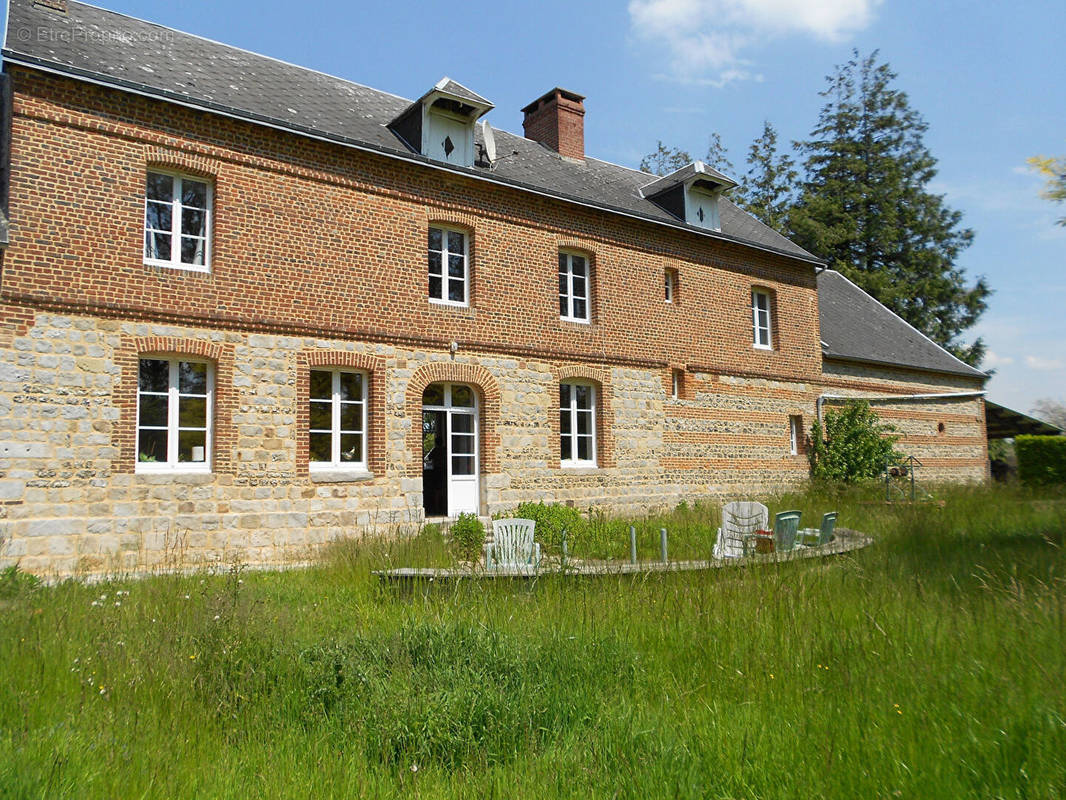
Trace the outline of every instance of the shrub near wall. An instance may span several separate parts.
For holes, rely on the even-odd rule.
[[[1017,457],[1019,478],[1024,484],[1032,486],[1066,483],[1066,436],[1032,436],[1022,435],[1015,438],[1015,449]]]

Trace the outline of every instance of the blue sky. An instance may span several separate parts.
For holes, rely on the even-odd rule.
[[[817,117],[825,77],[857,47],[864,53],[876,48],[899,75],[897,82],[931,126],[925,141],[940,163],[935,188],[976,232],[975,244],[958,260],[969,276],[986,275],[996,294],[972,335],[983,335],[990,350],[984,366],[998,370],[988,386],[990,399],[1025,412],[1041,396],[1066,401],[1066,229],[1053,224],[1066,210],[1040,198],[1041,179],[1026,169],[1026,158],[1035,154],[1066,155],[1066,2],[1024,0],[1011,4],[916,0],[637,0],[613,2],[542,0],[538,4],[487,2],[360,3],[311,0],[298,4],[268,0],[190,0],[169,4],[139,0],[104,0],[95,4],[410,97],[417,97],[446,74],[496,103],[488,118],[495,127],[521,133],[521,107],[556,85],[586,95],[586,153],[633,167],[660,139],[702,157],[710,131],[719,132],[739,173],[748,147],[767,118],[777,127],[783,142],[806,137]]]

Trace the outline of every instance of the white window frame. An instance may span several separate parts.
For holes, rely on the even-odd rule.
[[[678,369],[671,369],[672,389],[672,400],[679,400],[682,393],[682,384],[683,382],[682,371]]]
[[[467,231],[459,228],[436,224],[430,224],[427,230],[427,292],[430,303],[455,307],[468,307],[470,294],[469,242],[470,236]],[[453,254],[448,248],[448,233],[455,233],[463,236],[463,298],[461,302],[448,299],[448,285],[451,280],[448,273],[448,256]],[[441,298],[436,298],[429,294],[429,278],[433,276],[429,272],[428,253],[439,252],[441,257]],[[440,230],[442,235],[441,251],[429,249],[428,236],[431,229]]]
[[[147,187],[148,176],[154,174],[167,176],[174,179],[171,206],[171,256],[169,260],[149,257],[144,251],[144,264],[196,272],[210,272],[212,259],[213,217],[213,182],[205,177],[189,175],[165,169],[152,168],[145,171],[144,218],[142,242],[142,250],[147,250],[147,237],[150,230],[148,226],[148,205],[149,201]],[[185,179],[206,185],[204,260],[203,265],[189,264],[181,261],[181,245],[182,235],[181,219],[183,206],[181,202],[182,192],[182,185]],[[160,229],[159,233],[169,233]]]
[[[560,395],[563,386],[570,386],[570,400],[568,408],[564,408],[560,401],[560,416],[564,413],[568,413],[570,417],[570,434],[564,434],[560,426],[560,460],[562,468],[592,468],[597,467],[598,449],[597,423],[598,419],[598,394],[596,385],[586,381],[568,381],[560,382]],[[591,411],[590,442],[590,459],[578,459],[578,429],[577,420],[579,410]],[[581,386],[589,389],[589,409],[579,409],[577,405],[577,393],[574,388]],[[570,438],[571,459],[562,459],[562,441],[564,436]]]
[[[794,456],[799,455],[799,449],[800,431],[802,424],[802,415],[789,415],[790,446],[790,455]]]
[[[591,316],[591,259],[586,253],[566,250],[559,250],[559,257],[566,260],[566,287],[565,292],[559,292],[559,299],[566,299],[566,313],[560,312],[560,320],[585,324],[590,324]],[[583,297],[576,296],[574,290],[574,270],[573,261],[575,257],[584,260],[585,293]],[[575,316],[574,312],[575,300],[584,300],[586,316],[582,317]],[[559,275],[563,273],[564,268],[560,264]]]
[[[308,471],[339,471],[367,472],[369,439],[367,420],[369,374],[363,370],[328,367],[311,367],[308,376],[308,395],[306,399],[308,406]],[[328,372],[331,376],[331,426],[329,430],[310,428],[310,405],[312,401],[320,399],[311,397],[310,382],[310,372]],[[362,461],[345,461],[340,458],[341,437],[342,433],[350,435],[356,432],[341,430],[341,407],[346,404],[361,403],[361,411]],[[329,433],[331,437],[331,461],[312,461],[310,454],[311,435],[316,433]],[[362,395],[360,399],[347,401],[341,400],[341,374],[361,375]]]
[[[674,304],[676,296],[678,279],[678,271],[667,267],[664,272],[665,303],[670,304]]]
[[[772,306],[770,292],[760,289],[752,289],[751,296],[751,302],[753,329],[753,347],[766,350],[772,350]]]
[[[213,456],[213,427],[215,384],[215,372],[213,363],[205,359],[159,354],[141,354],[138,359],[137,392],[137,409],[134,445],[136,456],[135,473],[210,473]],[[140,364],[142,360],[166,361],[169,365],[168,388],[165,394],[168,398],[168,416],[166,426],[142,426],[147,430],[167,430],[167,461],[140,461],[141,397],[145,395],[163,395],[161,392],[144,391],[140,390]],[[178,460],[180,430],[199,430],[199,428],[181,428],[179,424],[179,401],[181,397],[199,397],[200,395],[181,394],[179,390],[179,363],[206,364],[205,443],[204,461],[183,462]]]

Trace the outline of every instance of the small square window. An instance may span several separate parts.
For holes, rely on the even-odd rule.
[[[207,272],[210,268],[211,219],[213,194],[211,185],[202,179],[160,172],[151,171],[147,173],[145,200],[145,229],[144,264]]]
[[[664,273],[664,298],[666,303],[672,303],[676,302],[678,287],[678,270],[667,268]]]

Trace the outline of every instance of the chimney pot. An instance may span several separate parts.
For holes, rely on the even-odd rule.
[[[525,115],[523,125],[526,138],[542,143],[565,157],[580,161],[584,159],[584,97],[575,93],[557,87],[522,109]]]

